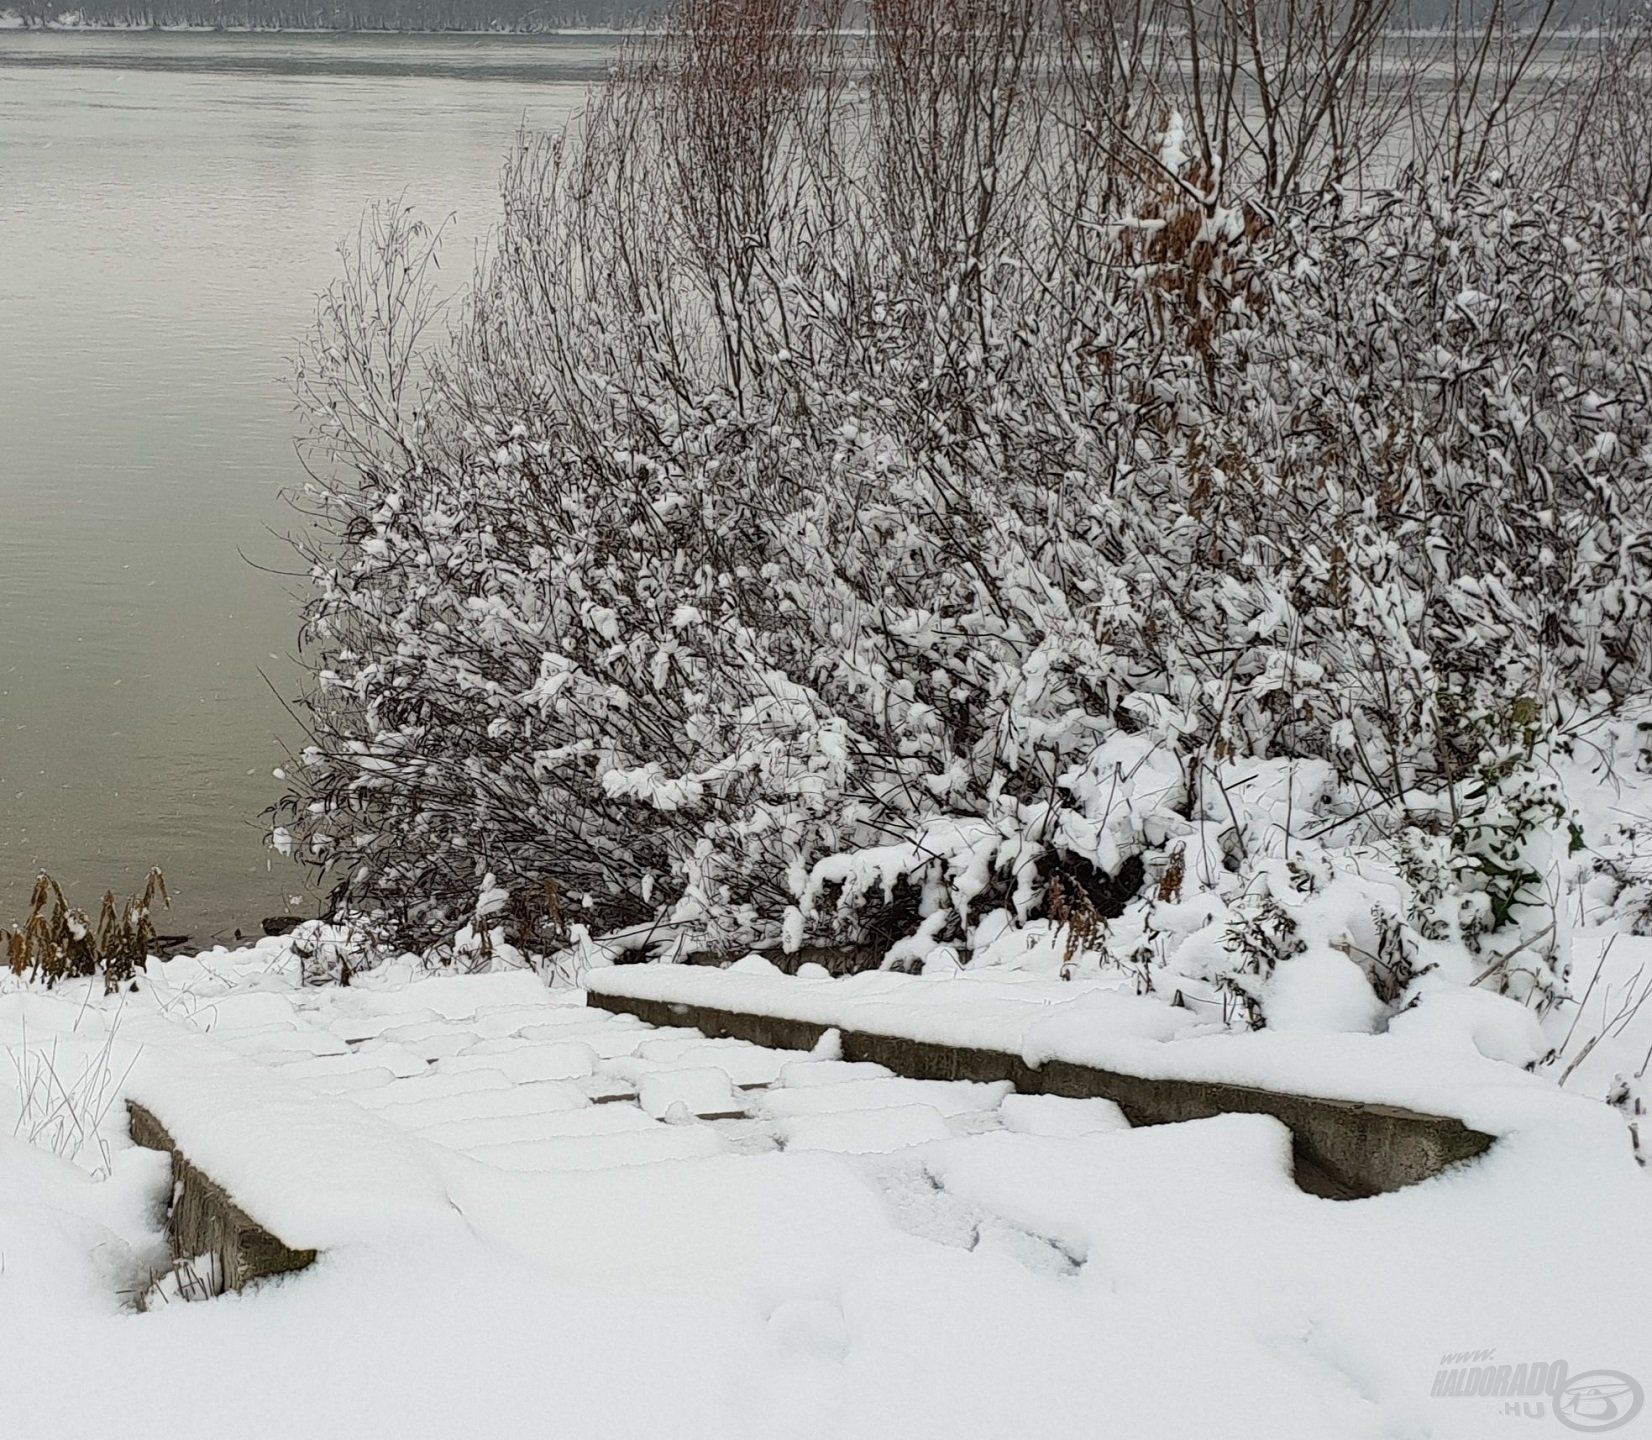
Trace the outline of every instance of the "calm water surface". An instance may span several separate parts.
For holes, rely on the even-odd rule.
[[[294,689],[295,583],[255,567],[292,568],[281,536],[295,526],[281,493],[299,480],[285,367],[337,263],[335,246],[373,199],[403,194],[431,221],[452,213],[445,273],[461,279],[494,217],[497,170],[519,123],[556,127],[577,110],[612,58],[606,41],[581,39],[182,35],[0,35],[0,925],[21,912],[34,871],[46,866],[87,899],[108,885],[129,888],[158,863],[174,886],[175,910],[162,927],[205,937],[251,927],[298,895],[302,877],[264,849],[259,813],[279,788],[269,773],[299,736],[259,672],[285,694]]]

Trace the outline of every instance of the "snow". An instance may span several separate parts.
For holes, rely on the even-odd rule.
[[[1435,996],[1430,1003],[1405,1012],[1391,1020],[1388,1033],[1395,1036],[1523,1067],[1533,1064],[1546,1050],[1543,1033],[1532,1011],[1508,998],[1484,991],[1467,989]]]
[[[1013,1132],[1056,1138],[1070,1138],[1128,1128],[1128,1123],[1119,1107],[1111,1101],[1099,1098],[1070,1100],[1052,1096],[1010,1094],[1000,1104],[1000,1115],[1005,1128]]]
[[[702,1128],[673,1126],[639,1116],[637,1112],[605,1106],[579,1118],[578,1127],[591,1133],[554,1135],[546,1139],[518,1138],[506,1142],[478,1145],[470,1152],[475,1159],[504,1170],[563,1173],[582,1170],[606,1170],[701,1158],[722,1152],[725,1143],[716,1135]]]
[[[778,1090],[763,1098],[763,1107],[771,1114],[793,1116],[917,1105],[934,1109],[939,1114],[949,1117],[994,1108],[1010,1091],[1009,1083],[991,1084],[874,1078],[842,1080],[836,1083],[807,1086],[800,1090]]]
[[[357,1097],[356,1102],[373,1108],[390,1107],[405,1103],[425,1103],[428,1098],[446,1098],[459,1099],[481,1093],[511,1090],[511,1082],[501,1073],[495,1070],[466,1072],[455,1075],[434,1075],[414,1081],[394,1083]]]
[[[741,1110],[741,1103],[735,1098],[728,1074],[722,1069],[708,1067],[696,1069],[682,1069],[666,1074],[648,1075],[641,1080],[638,1090],[638,1103],[644,1112],[657,1118],[693,1117],[732,1114]]]
[[[855,1154],[881,1153],[948,1138],[950,1133],[941,1113],[929,1105],[910,1104],[872,1110],[852,1108],[840,1112],[806,1113],[784,1120],[779,1128],[788,1151],[827,1151]]]
[[[1246,1114],[1135,1131],[1108,1102],[1014,1095],[1005,1086],[906,1080],[871,1066],[649,1028],[521,973],[427,979],[398,961],[341,987],[301,988],[297,963],[276,944],[148,966],[136,990],[107,999],[88,985],[0,992],[0,1125],[19,1136],[0,1139],[0,1326],[29,1336],[29,1362],[8,1369],[5,1433],[29,1437],[397,1437],[601,1435],[717,1440],[900,1434],[921,1437],[1124,1434],[1148,1440],[1508,1440],[1496,1402],[1429,1395],[1442,1354],[1475,1348],[1637,1373],[1652,1350],[1644,1293],[1652,1268],[1647,1187],[1613,1114],[1464,1046],[1459,1025],[1435,1046],[1381,1035],[1162,1036],[1086,985],[1009,975],[792,980],[750,965],[738,974],[652,966],[603,973],[604,984],[721,984],[753,998],[806,995],[856,1029],[868,1021],[1153,1055],[1162,1068],[1318,1072],[1347,1041],[1384,1042],[1426,1068],[1441,1105],[1518,1120],[1484,1159],[1393,1195],[1340,1204],[1304,1195],[1291,1180],[1289,1135],[1271,1119]],[[164,1265],[165,1160],[126,1141],[122,1099],[151,1105],[192,1157],[289,1243],[320,1246],[313,1268],[231,1297],[131,1313],[130,1301]],[[25,1112],[24,1077],[45,1058],[78,1093],[89,1129],[70,1160]],[[1517,1038],[1489,1008],[1465,1024],[1492,1050]],[[639,1065],[635,1094],[596,1101],[624,1064]],[[1620,946],[1609,958],[1617,986],[1634,972]],[[365,1088],[329,1095],[317,1083],[341,1078]],[[1387,1074],[1375,1060],[1350,1072],[1365,1081]],[[394,1031],[440,1050],[434,1064]]]
[[[892,1073],[883,1066],[865,1062],[852,1062],[839,1059],[821,1060],[810,1059],[806,1061],[794,1061],[783,1066],[779,1077],[781,1084],[790,1089],[819,1085],[835,1084],[845,1080],[889,1077]]]
[[[1384,1010],[1363,970],[1346,956],[1325,946],[1281,961],[1267,986],[1269,1025],[1276,1030],[1369,1033],[1376,1027]]]
[[[498,1072],[514,1083],[579,1079],[593,1074],[599,1059],[590,1046],[576,1042],[540,1044],[525,1040],[510,1050],[480,1054],[465,1052],[453,1057],[437,1061],[438,1074],[454,1075],[475,1071]]]

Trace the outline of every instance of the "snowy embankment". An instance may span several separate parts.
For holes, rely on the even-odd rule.
[[[27,1436],[522,1436],[1095,1435],[1292,1439],[1507,1436],[1501,1400],[1431,1395],[1444,1353],[1494,1348],[1500,1360],[1643,1371],[1652,1340],[1643,1300],[1652,1261],[1647,1185],[1617,1127],[1594,1123],[1537,1080],[1484,1087],[1553,1122],[1463,1168],[1394,1194],[1346,1204],[1314,1199],[1292,1184],[1287,1132],[1259,1115],[1132,1130],[1106,1102],[1009,1095],[1005,1086],[903,1080],[871,1066],[723,1041],[606,1014],[526,973],[428,978],[396,961],[346,987],[302,987],[290,948],[272,941],[249,950],[150,964],[135,990],[106,1000],[81,984],[0,995],[0,1127],[0,1325],[31,1336],[31,1361],[7,1376],[6,1432]],[[124,1097],[154,1106],[187,1152],[287,1241],[322,1250],[311,1270],[234,1297],[134,1311],[129,1300],[164,1263],[165,1160],[125,1139]],[[1014,1020],[1012,1006],[1054,1011],[1031,984],[909,980],[906,1019],[978,1014],[1035,1041],[1062,1019]],[[861,1025],[898,1004],[893,980],[835,982]],[[1127,1036],[1109,1042],[1202,1053],[1202,1041]],[[1114,1005],[1096,991],[1070,1003],[1097,1015]],[[1550,1415],[1521,1433],[1570,1433]],[[1482,1067],[1463,1061],[1467,1097]]]

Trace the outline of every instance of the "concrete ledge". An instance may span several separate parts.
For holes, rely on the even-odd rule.
[[[243,1210],[223,1187],[189,1161],[154,1114],[142,1105],[128,1101],[129,1131],[136,1145],[169,1153],[172,1159],[173,1197],[168,1219],[168,1236],[174,1256],[183,1260],[210,1253],[214,1257],[225,1289],[237,1291],[259,1279],[304,1269],[316,1260],[316,1249],[292,1249]]]
[[[1494,1138],[1453,1118],[1387,1106],[1321,1098],[1199,1080],[1146,1078],[1055,1059],[1034,1067],[1016,1055],[997,1050],[962,1048],[879,1033],[840,1029],[843,1059],[874,1062],[911,1079],[1010,1081],[1020,1093],[1112,1099],[1134,1125],[1172,1123],[1233,1112],[1268,1114],[1283,1122],[1292,1132],[1297,1183],[1307,1192],[1332,1199],[1356,1199],[1392,1191],[1431,1177],[1448,1166],[1484,1154]],[[690,1026],[710,1036],[733,1038],[773,1048],[811,1050],[828,1028],[826,1024],[689,1003],[605,993],[598,978],[588,985],[589,1002],[599,1008],[632,1015],[656,1026]]]

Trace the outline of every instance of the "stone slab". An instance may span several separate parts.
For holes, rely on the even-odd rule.
[[[1420,1182],[1455,1164],[1485,1153],[1494,1139],[1454,1118],[1383,1105],[1324,1098],[1200,1080],[1149,1078],[1054,1059],[1037,1066],[1004,1051],[958,1047],[886,1034],[840,1029],[842,1059],[877,1063],[904,1077],[935,1080],[1010,1081],[1020,1093],[1108,1099],[1118,1104],[1133,1125],[1173,1123],[1233,1112],[1268,1114],[1291,1130],[1297,1183],[1309,1193],[1336,1199],[1364,1198]],[[587,987],[591,1005],[663,1026],[690,1026],[709,1036],[734,1038],[773,1048],[811,1050],[829,1027],[819,1023],[708,1006],[604,993],[597,978]]]
[[[169,1153],[172,1159],[173,1199],[168,1218],[169,1241],[175,1258],[188,1259],[209,1254],[214,1256],[224,1289],[238,1291],[257,1280],[304,1269],[316,1260],[317,1250],[291,1248],[248,1214],[221,1185],[192,1163],[177,1146],[159,1119],[143,1105],[128,1101],[130,1135],[137,1145]]]

